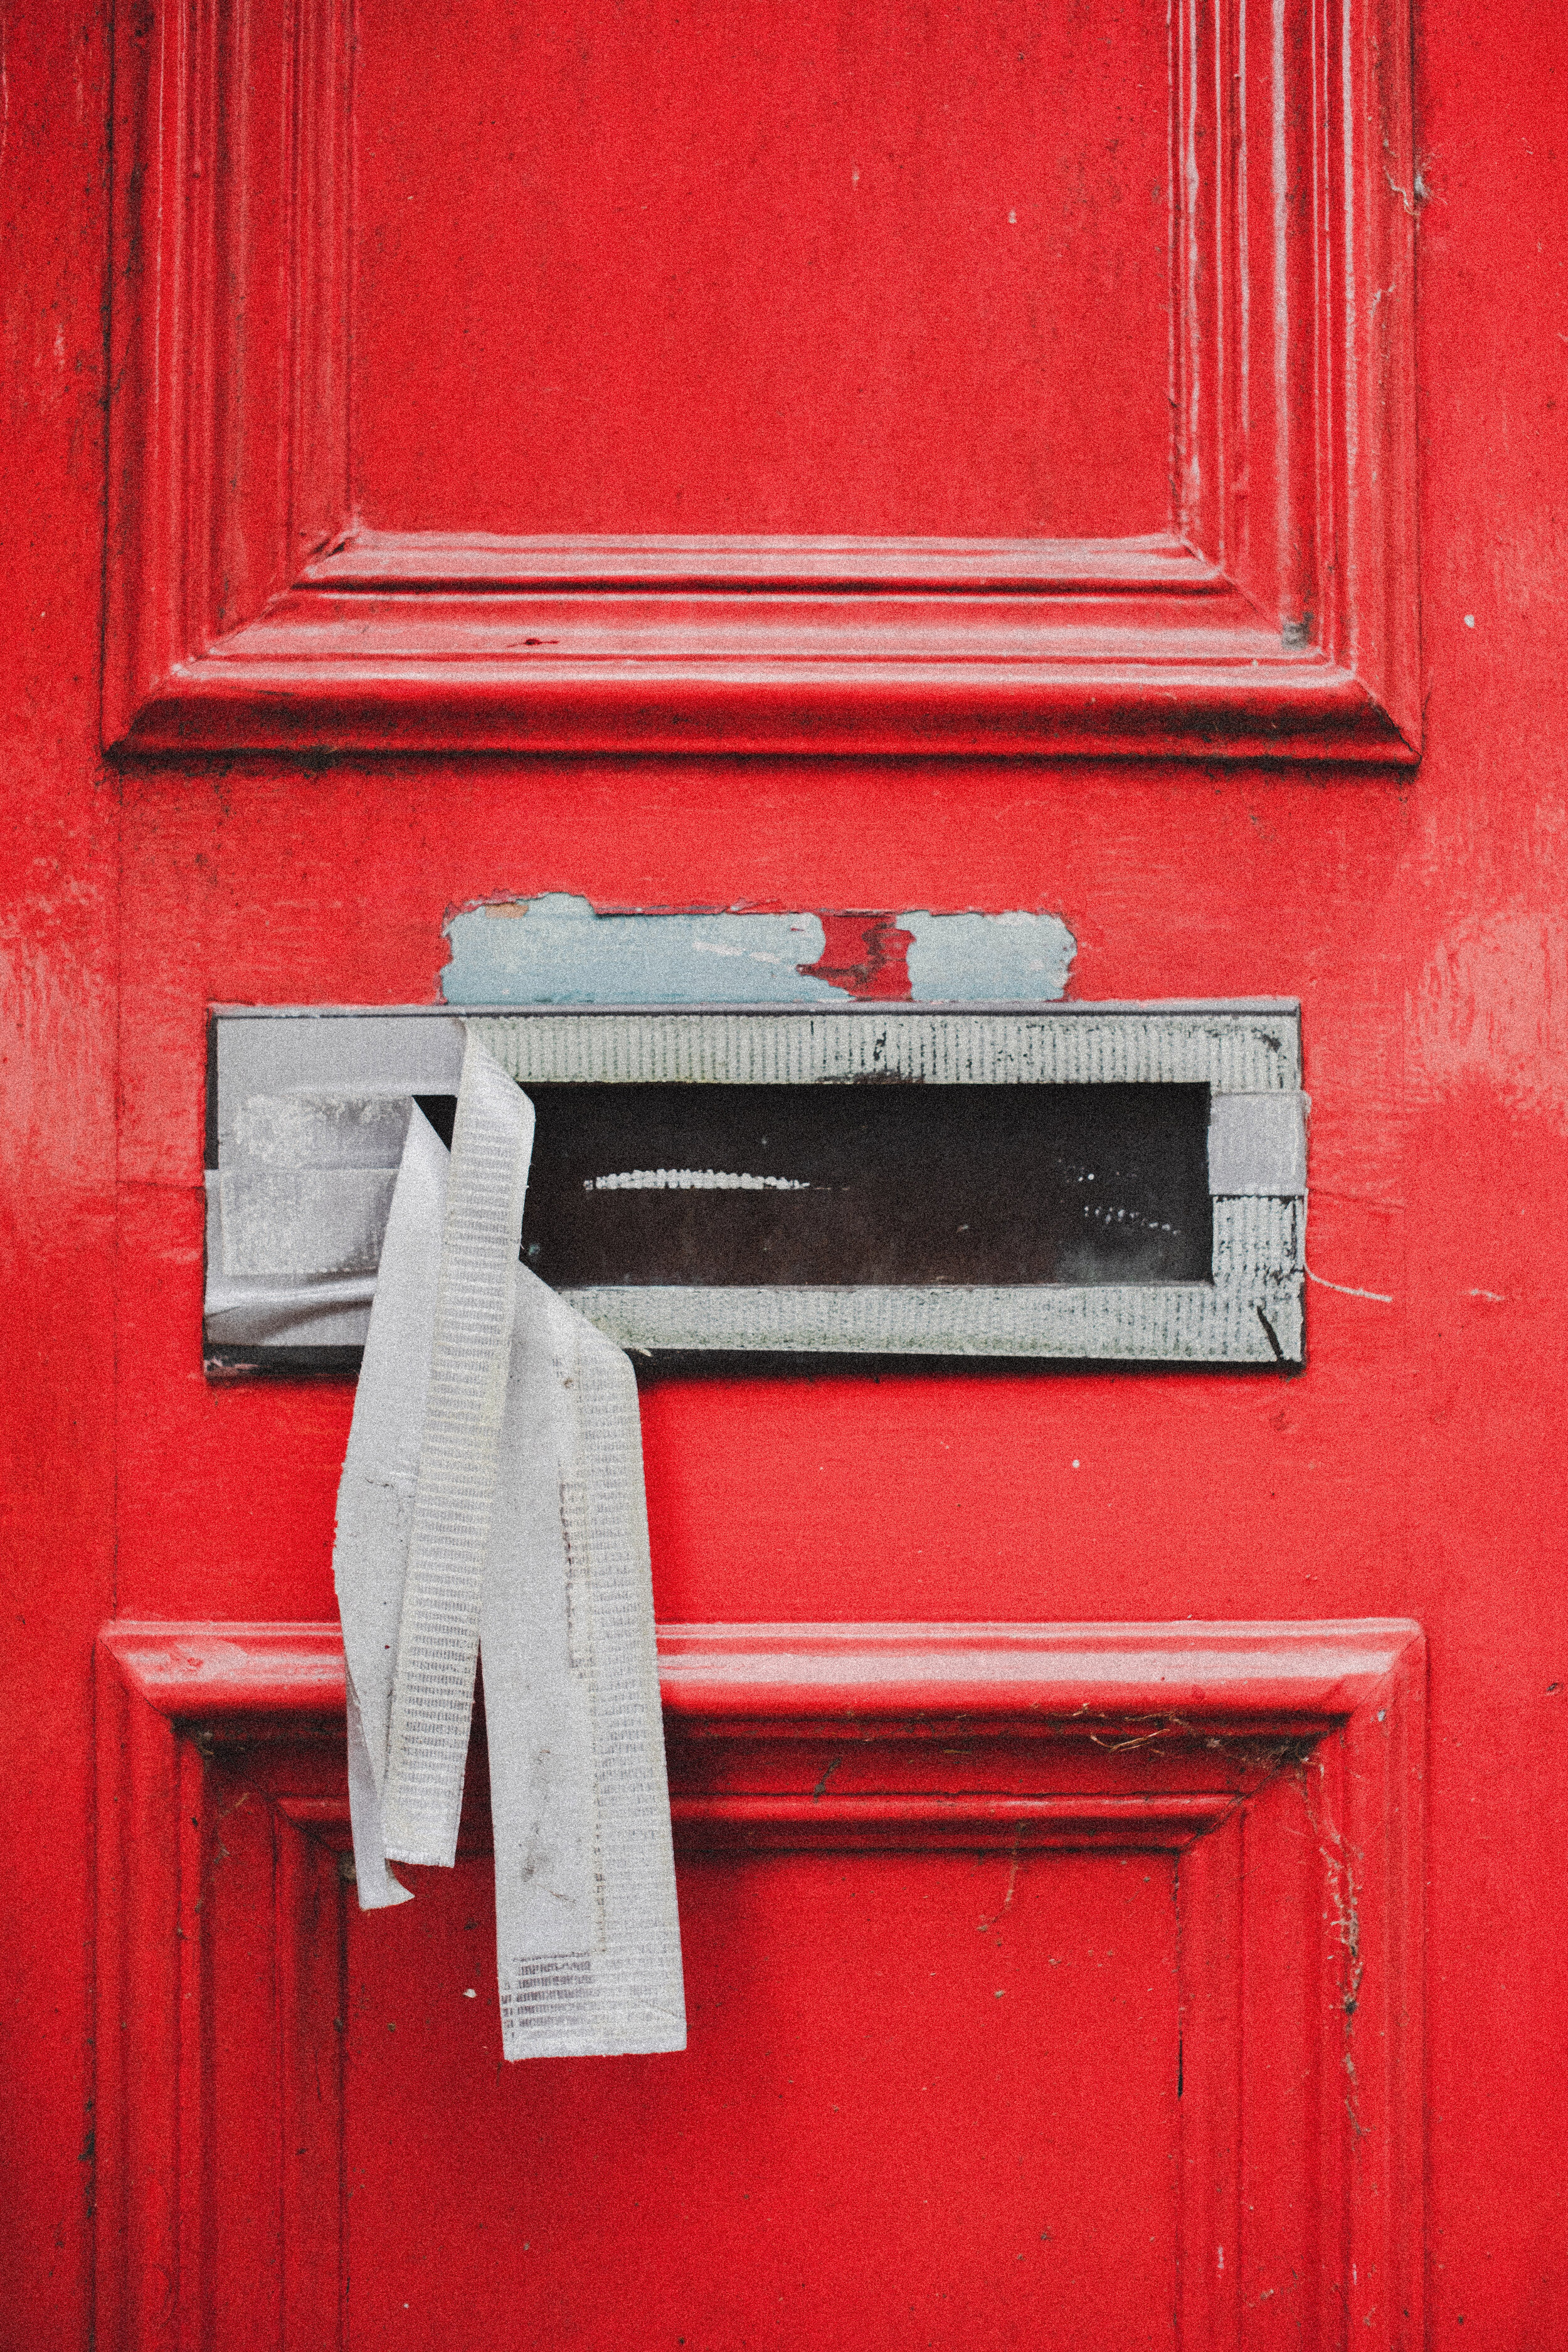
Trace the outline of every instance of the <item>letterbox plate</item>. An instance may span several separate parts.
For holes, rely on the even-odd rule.
[[[448,1118],[470,1028],[531,1094],[540,1116],[522,1243],[526,1261],[640,1361],[716,1366],[740,1357],[865,1356],[1272,1366],[1302,1360],[1307,1119],[1295,1003],[1217,1003],[621,1008],[214,1008],[209,1076],[205,1351],[213,1373],[353,1370],[367,1328],[380,1242],[407,1118]]]

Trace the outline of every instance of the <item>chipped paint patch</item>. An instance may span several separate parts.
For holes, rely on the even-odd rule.
[[[833,1001],[838,992],[827,980],[807,978],[802,969],[817,961],[826,947],[822,923],[812,914],[597,914],[585,898],[553,892],[535,898],[468,908],[447,921],[453,959],[442,976],[445,1000],[453,1004],[771,1003]]]
[[[1028,913],[637,913],[597,914],[584,897],[553,893],[460,910],[445,926],[453,954],[442,977],[444,1000],[452,1005],[810,1003],[856,998],[935,1003],[1039,1002],[1064,996],[1077,943],[1059,917]]]
[[[900,914],[898,926],[911,936],[906,958],[911,996],[919,1002],[1019,1002],[1054,1000],[1065,995],[1077,943],[1065,923],[1054,915],[1021,912],[941,914],[919,911]]]

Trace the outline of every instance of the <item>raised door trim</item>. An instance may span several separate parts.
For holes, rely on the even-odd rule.
[[[1183,2352],[1274,2339],[1242,2289],[1250,2260],[1303,2271],[1301,2326],[1321,2344],[1407,2352],[1423,2341],[1422,1967],[1425,1644],[1419,1627],[1401,1621],[1208,1623],[666,1625],[658,1644],[678,1840],[748,1850],[1043,1846],[1175,1852],[1181,1928],[1179,2343]],[[342,1643],[333,1624],[115,1623],[99,1637],[97,2336],[126,2352],[225,2337],[215,2210],[217,2157],[259,2168],[245,2185],[276,2244],[247,2249],[244,2341],[284,2346],[346,2342],[343,2126],[347,1820]],[[218,1755],[237,1764],[270,1822],[250,1907],[221,1925],[225,1899],[211,1902],[226,1819],[210,1765]],[[1007,1794],[931,1761],[958,1747],[1018,1752],[1028,1766]],[[1052,1787],[1052,1759],[1090,1741],[1104,1769],[1098,1791]],[[852,1748],[877,1764],[839,1796],[822,1761]],[[1270,2190],[1251,2208],[1243,2168],[1263,2163]],[[1194,1753],[1215,1758],[1212,1789],[1193,1780]],[[214,2064],[218,2048],[244,2053],[238,2069]]]

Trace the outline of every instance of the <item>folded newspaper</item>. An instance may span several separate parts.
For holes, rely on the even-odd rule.
[[[387,1864],[454,1864],[478,1661],[482,1666],[494,1838],[499,1988],[505,2057],[608,2054],[684,2049],[686,2026],[635,1379],[626,1355],[520,1265],[520,1234],[533,1130],[532,1107],[508,1074],[471,1036],[467,1045],[450,1153],[413,1106],[387,1223],[340,1493],[334,1564],[347,1665],[350,1799],[359,1903],[368,1910],[410,1899]]]

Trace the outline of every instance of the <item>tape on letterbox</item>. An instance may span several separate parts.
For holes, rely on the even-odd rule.
[[[533,1118],[527,1098],[482,1047],[468,1042],[450,1158],[422,1117],[411,1120],[394,1192],[343,1475],[334,1562],[349,1671],[351,1806],[362,1906],[371,1909],[406,1899],[387,1858],[449,1864],[455,1857],[477,1655],[483,1660],[489,1755],[503,2050],[507,2057],[668,2051],[685,2047],[685,2019],[635,1381],[625,1354],[517,1262]]]
[[[1265,1094],[1215,1094],[1211,1097],[1208,1138],[1209,1191],[1213,1197],[1290,1197],[1307,1192],[1306,1122],[1310,1099],[1300,1091]]]
[[[411,1108],[408,1093],[371,1087],[351,1092],[308,1088],[247,1097],[239,1107],[219,1181],[223,1273],[231,1280],[370,1275],[376,1270]]]

